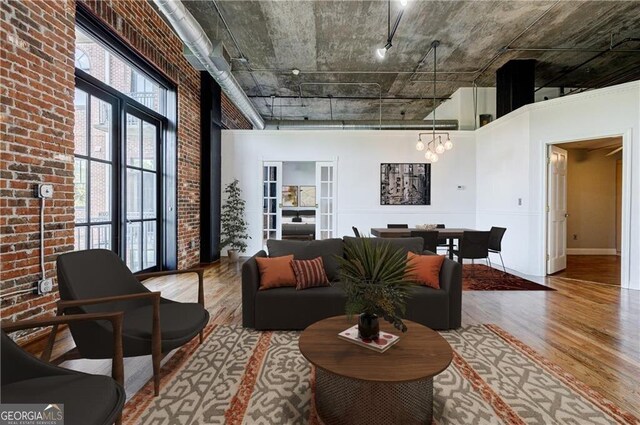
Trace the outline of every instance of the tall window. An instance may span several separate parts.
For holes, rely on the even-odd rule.
[[[168,126],[166,109],[168,88],[137,66],[136,58],[128,58],[90,29],[78,26],[76,32],[75,155],[74,183],[75,187],[75,249],[93,249],[100,248],[112,250],[122,257],[132,271],[151,270],[163,264],[163,243],[162,198],[164,182],[162,154]]]

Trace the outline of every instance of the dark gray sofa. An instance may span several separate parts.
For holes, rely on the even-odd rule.
[[[343,256],[343,244],[352,242],[356,238],[347,237],[343,239],[333,239],[313,241],[270,240],[266,243],[271,257],[275,257],[293,254],[295,259],[312,259],[322,255],[327,275],[333,286],[298,290],[293,287],[285,287],[259,291],[260,275],[255,257],[267,257],[266,251],[261,251],[244,263],[242,269],[242,290],[243,326],[263,330],[302,330],[313,323],[328,317],[345,314],[345,296],[342,284],[339,280],[339,269],[335,256]],[[461,323],[461,303],[462,287],[461,268],[460,264],[447,258],[444,262],[440,274],[440,289],[417,285],[412,290],[412,295],[407,302],[405,318],[439,330],[459,328]],[[423,244],[422,238],[372,238],[373,243],[390,243],[405,251],[421,253]]]

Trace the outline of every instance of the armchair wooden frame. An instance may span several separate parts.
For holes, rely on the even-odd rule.
[[[102,320],[110,322],[113,328],[113,339],[112,378],[119,384],[124,386],[124,375],[123,352],[122,338],[123,316],[123,312],[110,312],[106,313],[92,313],[76,314],[35,319],[12,322],[4,322],[0,325],[2,330],[7,333],[11,333],[16,331],[41,327],[52,326],[52,333],[49,340],[55,342],[55,338],[59,325],[67,325],[75,322],[98,321]],[[52,343],[50,348],[48,345],[40,358],[44,361],[49,361],[53,344]],[[121,425],[121,415],[117,416],[116,425]]]
[[[57,303],[57,316],[63,316],[67,309],[76,307],[123,301],[141,299],[149,299],[152,304],[152,336],[151,340],[152,350],[152,361],[154,381],[154,394],[156,397],[159,393],[160,381],[160,366],[162,360],[167,353],[162,354],[162,345],[160,319],[160,306],[161,294],[158,290],[157,292],[139,293],[115,296],[67,301],[59,300]],[[190,273],[196,273],[198,276],[198,303],[204,307],[204,268],[193,268],[195,269],[168,271],[162,271],[136,274],[135,276],[142,284],[144,280],[157,277]],[[58,328],[55,324],[42,355],[42,360],[49,361],[52,353]],[[54,363],[58,364],[63,361],[80,358],[79,353],[75,348],[55,360]],[[199,342],[202,343],[204,338],[204,329],[199,333]]]

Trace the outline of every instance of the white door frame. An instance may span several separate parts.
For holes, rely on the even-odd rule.
[[[541,259],[544,265],[542,269],[547,276],[548,230],[548,215],[546,212],[546,207],[548,203],[548,192],[547,157],[550,145],[578,142],[581,141],[612,137],[622,137],[623,155],[622,162],[623,166],[622,187],[622,226],[621,235],[622,239],[621,250],[621,281],[620,283],[622,288],[629,288],[631,284],[630,279],[630,269],[631,265],[630,258],[631,220],[631,199],[632,195],[631,186],[632,158],[632,129],[628,128],[620,131],[612,133],[595,135],[591,134],[583,136],[575,136],[568,139],[557,139],[544,141],[543,146],[542,171],[543,181],[541,202],[543,239]]]
[[[547,215],[547,242],[548,252],[546,259],[547,274],[557,272],[566,269],[567,253],[567,184],[568,151],[555,145],[547,145],[547,183],[548,191],[553,191],[556,197],[555,201],[547,192],[547,203],[545,212]],[[559,157],[559,162],[564,162],[564,169],[557,166],[554,158]],[[557,195],[560,190],[564,199],[558,202]],[[550,248],[550,241],[554,240],[555,249]],[[551,180],[555,180],[555,185],[548,184]],[[551,224],[560,222],[559,226]],[[562,248],[558,249],[558,242]],[[559,203],[562,208],[559,208]]]

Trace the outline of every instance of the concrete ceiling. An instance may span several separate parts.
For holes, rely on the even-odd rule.
[[[436,96],[444,100],[460,87],[470,87],[475,78],[479,86],[495,86],[495,70],[511,59],[524,58],[537,59],[536,80],[537,86],[596,87],[640,79],[640,54],[636,52],[605,53],[566,75],[562,74],[609,48],[612,34],[614,43],[627,38],[637,39],[617,46],[620,50],[640,50],[640,1],[410,1],[385,59],[380,61],[373,52],[385,44],[387,33],[387,1],[226,1],[198,0],[183,2],[213,40],[221,40],[232,58],[246,57],[249,63],[232,59],[233,73],[264,118],[325,120],[330,119],[377,119],[381,95],[383,120],[422,119],[432,111],[433,54],[424,59],[432,40],[442,41],[437,51],[438,83]],[[565,48],[592,49],[596,51],[500,51],[506,46],[513,48]],[[395,0],[390,3],[392,24],[400,8],[400,3]],[[216,10],[217,5],[235,39],[231,38]],[[290,72],[294,67],[302,71],[296,76]]]

